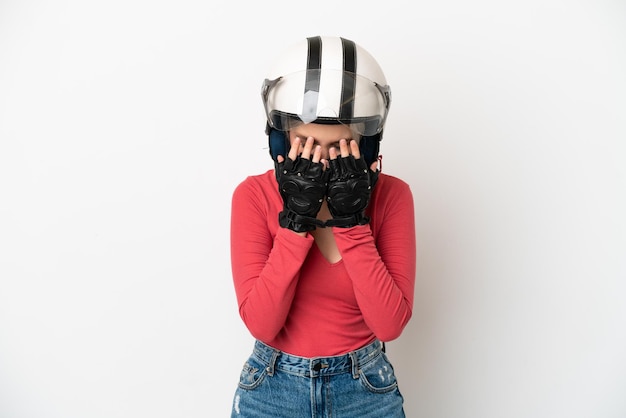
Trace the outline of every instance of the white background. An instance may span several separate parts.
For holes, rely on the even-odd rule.
[[[227,417],[241,366],[253,342],[238,316],[229,263],[230,194],[247,175],[270,170],[259,89],[273,54],[303,37],[322,34],[349,37],[369,50],[383,66],[394,96],[383,143],[384,171],[407,180],[415,195],[418,256],[414,316],[401,337],[387,346],[398,375],[409,418],[622,418],[626,417],[626,6],[623,1],[580,0],[383,2],[322,0],[314,2],[274,1],[260,2],[115,0],[103,2],[73,0],[39,1],[0,0],[0,418]]]

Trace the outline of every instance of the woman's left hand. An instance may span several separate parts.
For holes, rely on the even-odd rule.
[[[369,219],[364,213],[371,197],[371,193],[378,179],[377,163],[375,161],[369,168],[361,157],[358,144],[355,140],[349,143],[344,138],[340,142],[339,156],[336,148],[330,148],[329,153],[330,158],[329,167],[331,172],[327,192],[327,200],[329,209],[334,218],[326,222],[327,226],[350,227],[368,223]]]

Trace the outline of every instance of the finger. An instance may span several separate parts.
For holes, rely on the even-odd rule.
[[[285,160],[283,156],[282,155],[278,155],[277,158],[277,162],[280,163],[284,162]]]
[[[359,159],[360,157],[360,151],[358,142],[354,140],[351,140],[349,145],[350,145],[351,154],[352,154],[355,159]]]
[[[323,169],[326,170],[329,168],[329,161],[326,159],[321,159],[320,162],[323,166]]]
[[[329,169],[336,174],[338,174],[340,173],[340,169],[339,160],[336,158],[329,160]]]
[[[335,160],[336,159],[338,154],[337,153],[337,149],[335,147],[331,147],[330,149],[329,147],[329,156],[331,160]]]
[[[340,142],[340,149],[341,157],[343,157],[344,158],[349,156],[350,154],[348,145],[346,140],[345,139],[341,139]]]
[[[314,138],[312,137],[308,137],[305,142],[303,151],[302,152],[301,157],[306,159],[310,159],[312,151],[314,144]]]
[[[378,169],[378,160],[374,161],[370,166],[370,170],[376,172]]]
[[[317,163],[320,161],[321,157],[321,146],[319,145],[315,146],[315,147],[312,159],[312,162]]]
[[[292,161],[295,161],[297,157],[299,151],[301,140],[299,137],[296,137],[293,142],[290,149],[288,156]]]

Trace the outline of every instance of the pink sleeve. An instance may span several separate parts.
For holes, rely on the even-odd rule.
[[[358,226],[351,228],[334,228],[334,235],[346,269],[352,280],[355,295],[365,321],[377,337],[383,341],[391,341],[399,336],[412,315],[416,266],[416,254],[414,208],[412,195],[407,183],[396,183],[391,190],[381,190],[381,197],[373,214],[371,225]],[[373,228],[376,232],[376,239],[372,233]]]
[[[235,289],[239,306],[240,316],[253,336],[263,341],[271,341],[281,330],[288,315],[295,292],[301,267],[314,239],[310,236],[303,237],[279,226],[274,239],[268,228],[268,216],[278,216],[267,197],[263,195],[262,185],[244,181],[233,193],[231,219],[231,262]]]

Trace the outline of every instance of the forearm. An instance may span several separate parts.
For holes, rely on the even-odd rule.
[[[241,240],[234,238],[232,252],[233,275],[239,307],[240,316],[254,337],[266,341],[271,341],[281,330],[289,312],[299,277],[299,271],[313,241],[312,237],[304,237],[280,227],[273,243],[269,248],[265,243],[251,239],[248,231],[248,238]]]
[[[379,253],[368,225],[364,225],[348,229],[336,228],[335,239],[340,250],[345,267],[352,280],[356,299],[365,321],[377,337],[384,341],[392,340],[398,337],[411,317],[412,312],[415,264],[415,247],[411,243],[411,237],[407,235],[398,237],[396,241],[394,254],[387,256],[386,263]]]

